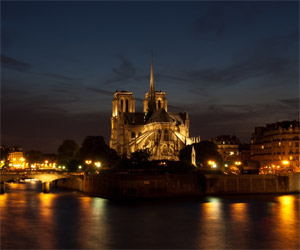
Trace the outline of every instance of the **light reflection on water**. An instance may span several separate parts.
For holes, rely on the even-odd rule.
[[[146,248],[177,249],[183,248],[224,249],[299,249],[299,195],[273,195],[218,197],[209,197],[196,201],[162,201],[140,202],[114,202],[99,198],[85,196],[78,192],[53,189],[49,194],[41,193],[41,183],[29,183],[25,184],[8,184],[7,193],[0,195],[1,239],[1,249],[7,248],[14,249],[105,249],[133,248],[138,249]]]

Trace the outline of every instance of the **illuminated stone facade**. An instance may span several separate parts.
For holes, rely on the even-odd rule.
[[[224,162],[232,161],[235,161],[240,160],[239,150],[239,146],[240,142],[238,138],[234,136],[226,135],[222,135],[212,139],[210,140],[215,143],[217,146],[217,150],[221,156]]]
[[[185,145],[190,144],[189,133],[189,117],[187,112],[177,113],[168,113],[167,100],[165,92],[155,91],[154,85],[153,64],[151,60],[150,87],[148,93],[145,94],[143,112],[135,112],[135,99],[132,92],[120,91],[116,91],[113,98],[112,105],[111,132],[110,147],[114,149],[121,156],[125,156],[130,157],[130,154],[138,150],[148,149],[151,155],[151,160],[179,160],[179,152]]]
[[[299,136],[299,121],[285,121],[271,124],[267,124],[266,127],[256,127],[251,139],[250,152],[252,161],[253,160],[259,161],[262,167],[266,166],[283,169],[284,168],[291,171],[300,172],[299,157],[299,145],[300,141]]]

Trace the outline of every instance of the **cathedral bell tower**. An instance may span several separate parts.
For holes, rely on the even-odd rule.
[[[124,146],[126,143],[125,133],[124,126],[124,115],[127,113],[135,113],[135,100],[132,92],[122,91],[116,91],[113,98],[112,105],[111,129],[111,132],[110,147],[116,150],[118,154],[122,155],[124,153]]]
[[[144,105],[144,110],[143,108],[144,113],[152,113],[156,110],[163,109],[167,112],[167,100],[165,92],[159,91],[155,91],[154,82],[154,78],[153,61],[153,57],[151,57],[151,61],[150,80],[150,85],[148,93],[145,94]]]

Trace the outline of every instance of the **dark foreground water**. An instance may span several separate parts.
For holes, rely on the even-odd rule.
[[[123,202],[114,202],[99,198],[86,196],[78,192],[53,189],[51,194],[40,193],[41,185],[37,183],[27,184],[8,184],[7,193],[0,196],[1,230],[1,249],[46,249],[106,249],[159,248],[164,249],[189,248],[222,249],[299,249],[299,195],[270,195],[227,197],[209,197],[199,200],[179,201]]]

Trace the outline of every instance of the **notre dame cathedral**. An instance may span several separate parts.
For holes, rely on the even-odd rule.
[[[122,91],[116,91],[113,98],[112,105],[111,132],[110,147],[116,150],[119,155],[130,157],[131,153],[141,149],[148,149],[151,155],[151,160],[179,160],[179,153],[186,145],[190,144],[189,133],[189,117],[187,112],[173,113],[168,112],[167,100],[165,92],[155,91],[154,82],[153,63],[153,59],[151,60],[150,87],[148,93],[145,94],[143,112],[135,112],[135,99],[132,92]]]

